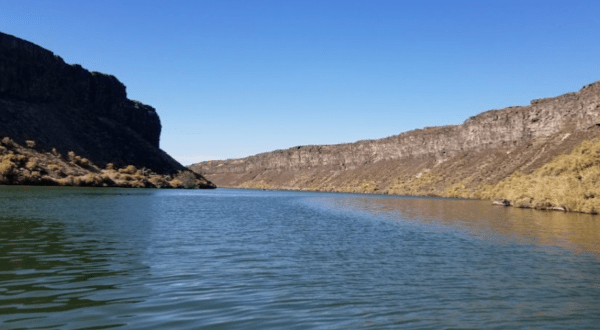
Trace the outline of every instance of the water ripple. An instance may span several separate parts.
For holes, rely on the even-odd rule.
[[[600,262],[594,241],[599,239],[595,217],[492,208],[479,202],[334,194],[224,190],[208,191],[170,191],[106,189],[4,188],[0,189],[0,328],[129,329],[196,329],[209,328],[364,329],[480,328],[503,329],[528,328],[592,328],[599,323],[600,289]]]

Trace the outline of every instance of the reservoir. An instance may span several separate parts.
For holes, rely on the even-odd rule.
[[[350,194],[223,189],[209,190],[180,190],[4,186],[0,188],[0,329],[117,329],[512,329],[597,328],[600,323],[600,216],[496,207],[485,201]]]

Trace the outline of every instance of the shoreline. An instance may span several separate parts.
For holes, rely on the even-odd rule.
[[[110,163],[103,167],[98,166],[86,158],[80,157],[71,151],[64,155],[53,149],[49,152],[35,149],[36,143],[30,139],[26,141],[25,146],[21,146],[8,137],[4,137],[0,142],[0,185],[58,186],[93,187],[148,188],[188,188],[213,189],[217,187],[200,175],[188,170],[181,170],[174,173],[164,174],[157,173],[147,168],[137,168],[132,165],[119,168]]]
[[[540,207],[536,207],[533,205],[516,204],[506,199],[490,199],[472,198],[458,197],[442,196],[433,194],[427,195],[411,195],[388,193],[364,192],[340,191],[330,191],[320,190],[284,188],[265,188],[243,187],[219,186],[220,189],[236,189],[264,191],[283,191],[306,192],[336,193],[341,194],[348,194],[371,195],[382,196],[407,197],[411,197],[415,198],[422,197],[438,198],[442,199],[457,200],[488,201],[491,206],[506,207],[511,207],[523,209],[528,209],[540,211],[557,211],[565,213],[576,213],[594,215],[598,215],[598,213],[579,212],[570,210],[564,206],[551,206],[546,208]]]

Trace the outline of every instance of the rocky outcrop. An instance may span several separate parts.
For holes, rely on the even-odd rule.
[[[488,111],[468,119],[461,125],[441,126],[415,130],[378,140],[368,140],[338,145],[302,146],[260,154],[243,159],[205,162],[194,164],[190,168],[209,175],[271,170],[297,170],[323,166],[332,166],[342,170],[352,169],[368,164],[372,164],[382,161],[410,159],[430,157],[440,160],[447,159],[467,151],[476,152],[500,147],[513,146],[542,137],[547,137],[564,130],[585,130],[600,123],[600,82],[585,86],[581,91],[547,99],[533,100],[531,105]]]
[[[514,178],[497,187],[499,183],[516,174],[533,174],[522,178],[533,185],[543,176],[548,187],[552,181],[552,171],[533,172],[560,156],[570,153],[584,142],[600,137],[600,81],[586,86],[577,92],[551,98],[535,100],[529,105],[488,111],[468,119],[463,124],[419,129],[377,140],[368,140],[338,145],[302,146],[255,155],[247,158],[204,162],[191,165],[191,169],[204,175],[219,186],[232,187],[307,190],[457,197],[506,199],[509,194],[513,199],[532,201],[549,209],[549,205],[556,206],[560,200],[553,197],[533,197],[524,189],[522,196],[512,196],[520,179]],[[569,170],[573,184],[560,192],[581,190],[581,198],[586,200],[582,207],[569,207],[584,212],[598,212],[600,200],[593,197],[599,194],[581,188],[594,185],[584,181],[591,175],[581,179],[584,169],[576,166]],[[580,164],[582,155],[573,154],[575,160],[561,161],[557,163]],[[595,166],[595,161],[585,160],[586,166]],[[593,150],[588,147],[578,147],[582,150]],[[537,190],[544,191],[544,187],[537,185]]]
[[[0,137],[9,137],[22,144],[27,140],[35,140],[37,149],[48,151],[54,148],[65,157],[70,150],[101,166],[112,163],[119,167],[133,165],[139,168],[149,168],[158,173],[169,174],[184,170],[184,167],[159,148],[161,128],[160,120],[154,108],[127,98],[125,86],[113,76],[95,72],[90,72],[78,65],[67,65],[60,57],[45,49],[27,41],[0,32],[0,119]]]

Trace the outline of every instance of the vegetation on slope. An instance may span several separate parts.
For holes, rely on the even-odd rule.
[[[0,184],[74,186],[105,187],[152,188],[215,188],[212,184],[190,171],[181,171],[173,175],[163,175],[157,174],[148,169],[139,169],[132,165],[121,168],[116,168],[110,163],[104,168],[100,168],[88,159],[80,157],[71,151],[64,157],[54,149],[50,152],[41,152],[34,149],[35,141],[27,141],[25,146],[21,146],[6,136],[0,142]]]
[[[311,170],[284,172],[265,172],[247,179],[241,179],[242,183],[231,186],[243,188],[307,190],[359,193],[378,193],[398,195],[429,196],[502,200],[502,204],[511,205],[518,207],[591,213],[600,213],[600,139],[597,133],[588,131],[570,134],[561,133],[554,136],[496,150],[466,153],[443,161],[415,160],[411,163],[391,162],[381,162],[345,171]]]
[[[600,138],[589,141],[585,141],[577,147],[569,154],[559,156],[543,166],[529,174],[517,172],[495,185],[483,185],[472,197],[491,199],[501,198],[506,199],[512,204],[519,207],[531,207],[541,209],[561,209],[579,212],[597,214],[600,210]]]

